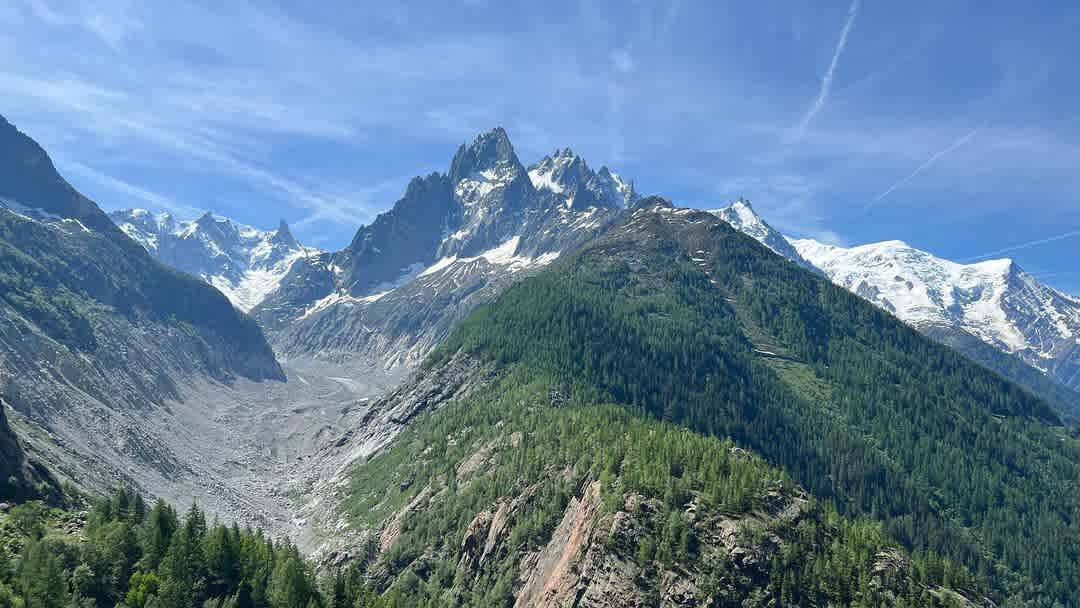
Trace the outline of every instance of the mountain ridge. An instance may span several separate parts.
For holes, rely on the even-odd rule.
[[[835,503],[842,514],[875,518],[908,549],[941,554],[986,576],[1000,598],[1072,597],[1068,581],[1080,575],[1055,556],[1060,544],[1015,542],[1036,519],[1055,529],[1044,541],[1075,533],[1067,523],[1079,505],[1065,491],[1076,472],[1076,445],[1048,405],[823,277],[790,263],[710,214],[646,198],[600,234],[470,313],[406,385],[362,414],[379,424],[333,444],[355,458],[345,477],[326,480],[360,529],[344,532],[340,520],[326,522],[347,547],[327,548],[330,559],[359,554],[380,591],[480,589],[480,602],[509,568],[499,594],[512,593],[507,603],[572,606],[574,596],[595,607],[603,589],[621,588],[622,572],[640,572],[623,560],[636,549],[632,542],[590,545],[596,530],[619,529],[613,521],[593,529],[581,505],[649,528],[641,511],[622,507],[631,476],[649,465],[635,459],[635,441],[585,440],[573,434],[595,424],[575,417],[589,404],[611,404],[635,419],[673,425],[688,433],[724,437],[784,468],[813,495]],[[651,491],[667,496],[676,515],[657,506],[674,528],[709,512],[696,493],[702,482],[686,465],[668,464]],[[545,432],[565,433],[558,445],[611,447],[613,453],[566,464],[541,449]],[[569,487],[533,490],[547,483],[545,464]],[[547,570],[548,554],[581,567]],[[684,546],[720,549],[708,533]],[[664,580],[684,580],[695,568],[682,565]],[[532,521],[506,544],[503,534]],[[520,422],[548,414],[555,423]],[[534,587],[561,591],[533,596]],[[680,494],[681,479],[693,489]],[[1004,503],[985,502],[996,494]]]
[[[749,201],[740,197],[737,201],[726,207],[707,211],[715,215],[739,231],[750,236],[777,254],[795,262],[801,266],[816,272],[821,272],[816,266],[802,256],[798,250],[790,243],[788,239],[764,220],[754,209]]]
[[[359,229],[348,248],[303,260],[281,281],[282,288],[253,309],[252,314],[267,328],[277,349],[288,356],[321,357],[344,361],[354,360],[391,368],[416,365],[472,307],[490,300],[509,283],[548,264],[561,253],[593,235],[637,197],[631,185],[605,167],[596,173],[580,158],[563,153],[558,161],[550,155],[527,169],[518,158],[505,129],[495,128],[458,147],[446,173],[434,173],[411,180],[403,197],[370,224]],[[542,171],[545,179],[533,182]]]
[[[918,327],[930,330],[953,330],[972,335],[994,348],[1015,356],[1073,390],[1080,388],[1080,304],[1068,296],[1041,283],[1011,259],[991,260],[966,265],[948,261],[912,247],[901,241],[888,241],[844,249],[803,239],[792,242],[802,255],[818,266],[835,282],[855,292]]]

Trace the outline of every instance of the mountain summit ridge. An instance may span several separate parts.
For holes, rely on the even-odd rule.
[[[784,235],[774,228],[758,214],[749,201],[740,197],[737,201],[726,207],[708,211],[739,231],[750,236],[781,256],[793,261],[803,267],[816,272],[820,271],[796,250]]]
[[[496,296],[507,284],[546,265],[599,231],[637,198],[632,185],[605,167],[595,173],[584,160],[565,149],[525,169],[505,129],[496,127],[457,147],[447,171],[411,179],[402,198],[368,225],[360,227],[348,248],[308,258],[281,281],[282,287],[251,311],[269,331],[278,350],[294,355],[354,359],[358,357],[380,366],[416,365],[470,309]]]
[[[123,209],[108,213],[110,217],[122,231],[145,248],[153,257],[172,267],[201,278],[221,291],[236,307],[245,312],[249,311],[275,290],[296,261],[309,255],[319,254],[319,250],[304,247],[292,234],[286,222],[281,220],[276,230],[265,231],[205,212],[195,220],[179,220],[168,212],[152,213],[144,209]]]

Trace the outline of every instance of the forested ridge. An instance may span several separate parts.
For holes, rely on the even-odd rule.
[[[358,568],[384,597],[408,606],[511,606],[523,588],[519,577],[539,567],[527,559],[554,542],[555,530],[591,486],[597,488],[602,505],[594,543],[612,570],[618,564],[634,573],[624,605],[660,606],[666,579],[686,578],[696,593],[688,605],[718,606],[821,605],[866,606],[960,606],[979,599],[987,586],[963,567],[930,553],[904,557],[878,522],[843,518],[830,505],[807,498],[787,475],[733,443],[639,415],[617,405],[593,403],[585,393],[527,366],[510,366],[491,385],[422,419],[388,450],[354,471],[346,505],[357,527],[377,530],[361,553]],[[714,529],[730,525],[739,530],[736,544],[750,550],[761,563],[733,564],[726,548],[716,541]],[[496,508],[507,525],[493,533],[482,526]],[[640,526],[636,533],[615,533],[626,520]],[[883,575],[882,561],[902,564]],[[488,539],[484,547],[471,545],[471,538]],[[596,600],[586,589],[584,605]]]
[[[1080,499],[1075,491],[1080,477],[1080,444],[1046,404],[955,352],[931,342],[891,316],[785,260],[705,214],[660,207],[640,209],[606,235],[544,273],[516,285],[465,321],[431,361],[437,362],[460,350],[501,364],[524,363],[591,394],[591,400],[621,403],[638,412],[732,440],[755,450],[784,469],[817,496],[832,501],[845,514],[876,518],[909,549],[934,551],[969,566],[1002,596],[1034,603],[1080,603]]]

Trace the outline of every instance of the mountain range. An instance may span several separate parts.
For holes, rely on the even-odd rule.
[[[801,255],[823,271],[836,283],[882,307],[926,333],[933,335],[955,334],[942,339],[957,342],[971,336],[1003,352],[1013,355],[1072,389],[1080,388],[1080,300],[1057,291],[1041,283],[1012,260],[1000,259],[965,265],[942,259],[898,241],[889,241],[845,249],[808,240],[796,240],[793,244]]]
[[[277,351],[287,357],[311,357],[390,367],[417,365],[473,307],[492,299],[511,282],[547,265],[561,254],[598,233],[636,198],[633,187],[604,166],[596,172],[569,150],[560,150],[527,168],[519,160],[504,129],[495,129],[458,148],[447,173],[414,178],[393,207],[359,230],[347,248],[306,258],[294,265],[279,288],[250,312],[267,331]]]
[[[335,475],[320,475],[309,493],[326,497],[303,512],[314,518],[330,504],[345,504],[345,511],[323,522],[321,554],[332,562],[366,555],[363,570],[377,588],[412,606],[437,599],[470,605],[560,606],[667,605],[857,605],[828,579],[832,573],[882,591],[877,601],[887,605],[977,604],[981,588],[1003,590],[1014,599],[1070,595],[1071,567],[1056,568],[1077,500],[1064,489],[1077,468],[1075,445],[1046,404],[964,357],[919,335],[896,318],[771,252],[709,214],[648,197],[620,216],[607,230],[468,315],[411,379],[362,414],[380,430],[355,423],[330,449],[356,456]],[[802,548],[787,532],[818,529],[815,496],[835,504],[846,517],[875,519],[888,531],[863,549],[848,548],[851,570]],[[905,573],[923,568],[884,538],[927,555],[943,555],[960,594]],[[775,463],[793,476],[771,473],[741,486],[725,477],[739,465],[721,464],[711,475],[700,470],[727,456]],[[1038,520],[1056,530],[1042,543],[1024,543],[1015,553],[1007,541]],[[849,524],[841,516],[823,532],[838,547],[850,547]],[[1000,567],[1029,582],[1014,587],[990,573],[985,586],[973,572],[995,572]],[[741,447],[694,444],[699,438],[728,437]],[[870,582],[881,569],[896,568],[890,582]],[[800,569],[821,559],[818,575]]]
[[[594,234],[639,198],[630,183],[605,167],[595,172],[569,149],[561,149],[526,168],[518,160],[504,130],[492,130],[457,151],[449,172],[415,179],[393,208],[359,231],[350,246],[334,253],[301,247],[283,221],[277,230],[265,232],[206,214],[194,221],[177,221],[168,215],[132,210],[109,214],[119,227],[162,262],[208,281],[261,323],[281,355],[361,361],[384,367],[415,366],[473,306],[489,300],[515,278],[536,270]],[[895,241],[846,248],[784,236],[759,215],[747,200],[710,212],[777,253],[880,306],[917,329],[1024,385],[1072,416],[1080,415],[1080,300],[1047,287],[1009,259],[961,265]],[[497,219],[508,212],[512,220]]]
[[[526,167],[501,128],[459,146],[446,172],[415,177],[395,204],[336,252],[304,248],[284,224],[265,232],[208,214],[190,221],[136,209],[106,214],[62,179],[38,144],[4,121],[0,126],[0,324],[0,446],[9,476],[3,496],[19,501],[61,493],[57,479],[96,493],[118,483],[177,504],[198,499],[215,517],[268,527],[271,535],[296,541],[314,565],[288,546],[227,549],[236,533],[213,529],[195,507],[169,542],[167,507],[141,513],[124,491],[92,512],[83,537],[49,539],[68,558],[53,576],[96,606],[159,592],[186,605],[529,606],[1019,605],[1079,601],[1080,444],[1067,419],[1074,411],[1076,300],[1042,285],[1011,263],[953,264],[894,242],[849,249],[783,237],[742,200],[710,213],[639,195],[630,181],[563,148]],[[81,587],[103,554],[127,570]],[[248,551],[234,572],[216,558]],[[317,589],[306,574],[315,566],[331,577]],[[11,573],[0,568],[0,600],[7,596]]]

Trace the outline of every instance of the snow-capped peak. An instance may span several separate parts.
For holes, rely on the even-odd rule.
[[[940,258],[897,239],[846,248],[828,244],[811,239],[787,239],[774,229],[758,215],[748,201],[741,199],[728,207],[711,211],[735,228],[751,236],[777,253],[824,274],[834,283],[877,305],[918,329],[938,339],[948,336],[973,336],[993,348],[1016,356],[1070,388],[1080,389],[1080,301],[1044,285],[1009,259],[990,260],[964,265]]]
[[[270,239],[272,243],[288,248],[294,248],[300,245],[293,235],[287,223],[282,218],[277,229],[271,233]]]
[[[1018,355],[1029,364],[1060,379],[1068,386],[1080,387],[1080,303],[1041,283],[1009,259],[989,260],[971,264],[962,264],[942,259],[897,239],[847,248],[824,244],[811,239],[798,239],[790,241],[801,255],[823,271],[835,283],[878,305],[920,329],[951,329],[963,331],[1002,351]]]
[[[630,206],[637,197],[632,184],[623,180],[605,166],[595,173],[583,158],[579,157],[569,148],[555,150],[552,155],[547,156],[528,168],[528,175],[533,186],[539,191],[547,191],[559,196],[566,208],[585,209],[594,206],[612,208],[624,208]]]
[[[711,211],[736,229],[747,234],[764,243],[771,236],[778,233],[761,218],[754,210],[750,202],[740,197],[737,201],[725,208]]]
[[[277,289],[282,279],[296,260],[318,251],[305,249],[295,238],[283,220],[274,231],[265,231],[206,213],[194,220],[178,220],[168,213],[155,213],[142,209],[114,211],[108,215],[120,229],[167,265],[200,277],[220,290],[241,310],[248,311]]]
[[[806,268],[816,271],[815,267],[801,255],[781,233],[775,229],[757,214],[749,201],[740,197],[737,201],[727,207],[708,211],[727,223],[735,229],[753,238],[774,252],[801,265]]]
[[[460,146],[451,164],[450,173],[451,182],[455,184],[464,179],[475,179],[477,175],[501,176],[516,172],[522,167],[505,130],[498,127],[480,135],[470,144]]]

